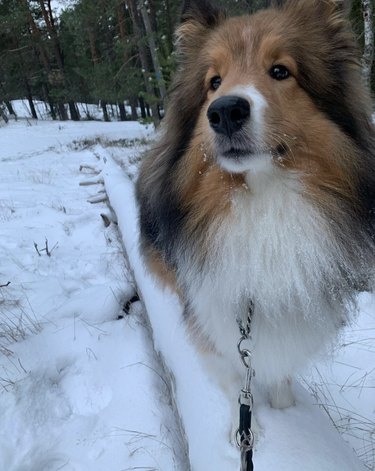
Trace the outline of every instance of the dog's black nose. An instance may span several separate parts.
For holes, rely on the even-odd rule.
[[[250,104],[246,99],[236,96],[224,96],[217,99],[208,107],[207,115],[210,125],[215,132],[220,134],[224,134],[229,137],[231,137],[233,133],[240,130],[244,124],[250,117]]]

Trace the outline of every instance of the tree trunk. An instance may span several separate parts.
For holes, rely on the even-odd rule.
[[[119,102],[118,105],[119,110],[120,114],[120,120],[122,121],[126,121],[127,119],[125,106],[123,102]]]
[[[26,92],[26,95],[29,103],[30,109],[32,116],[32,118],[37,119],[39,119],[38,118],[35,107],[34,105],[31,91],[30,86],[26,78],[24,80]]]
[[[144,31],[142,18],[140,17],[138,9],[136,0],[125,0],[129,10],[133,25],[134,35],[137,41],[139,53],[139,56],[144,74],[144,78],[146,91],[150,98],[156,95],[155,94],[151,82],[152,77],[150,73],[151,69],[148,52],[146,47],[144,43]],[[158,114],[156,100],[155,103],[152,103],[152,118],[155,126],[159,126],[160,120]]]
[[[374,52],[374,44],[373,21],[373,9],[372,0],[362,0],[362,8],[364,23],[364,50],[362,58],[362,71],[364,79],[367,85],[370,86],[371,78],[371,74],[373,62]]]
[[[64,99],[68,101],[71,119],[77,121],[79,120],[79,115],[75,106],[73,100],[67,100],[68,96],[68,89],[66,77],[63,57],[60,43],[58,35],[56,29],[51,4],[51,0],[46,0],[47,4],[48,12],[45,6],[45,0],[39,0],[41,10],[49,35],[52,39],[54,54],[56,61],[58,69],[61,75],[61,84],[64,91]],[[59,104],[59,111],[61,119],[66,120],[68,119],[68,114],[63,104]],[[63,110],[63,106],[64,108],[64,113]]]
[[[173,45],[174,41],[173,40],[174,28],[172,22],[171,15],[170,0],[165,0],[165,11],[167,30],[167,37],[169,54],[173,49]]]
[[[148,0],[144,2],[142,2],[143,6],[147,4],[147,11],[153,33],[157,33],[158,31],[157,16],[157,8],[155,4],[155,0]]]
[[[101,101],[101,107],[103,111],[103,117],[105,122],[110,122],[110,119],[108,113],[107,106],[107,102],[105,101]]]
[[[78,111],[74,102],[74,101],[71,100],[68,102],[71,119],[74,121],[79,121],[80,119],[80,117]]]
[[[64,121],[68,120],[68,116],[67,111],[65,107],[64,103],[60,102],[57,104],[58,112],[60,120]]]
[[[94,66],[99,63],[99,59],[98,54],[96,49],[95,40],[95,36],[92,30],[89,27],[88,32],[88,36],[90,48],[91,56]]]
[[[120,38],[122,43],[123,49],[123,68],[130,62],[134,65],[134,59],[129,57],[129,53],[128,38],[126,32],[125,6],[129,7],[126,1],[119,4],[117,10],[118,22]],[[130,119],[134,121],[138,120],[137,106],[138,102],[137,97],[134,95],[129,97],[129,102],[131,109],[131,114]],[[125,106],[122,111],[123,101],[122,104],[119,104],[120,114],[120,120],[127,120]]]
[[[61,49],[54,22],[54,20],[51,7],[50,0],[47,0],[48,6],[48,13],[45,7],[44,0],[39,0],[40,7],[49,34],[53,41],[53,43],[57,65],[61,73],[64,75],[64,67]]]
[[[132,95],[129,99],[129,103],[131,108],[131,120],[135,121],[138,120],[138,116],[137,107],[138,102],[137,97],[133,96]]]
[[[16,116],[16,113],[15,113],[11,102],[7,100],[5,100],[5,104],[9,113],[10,114]]]
[[[22,68],[21,69],[20,74],[22,78],[22,82],[24,86],[26,97],[29,103],[31,114],[33,119],[38,119],[38,118],[35,107],[33,101],[31,89],[26,73],[26,68],[23,59],[22,55],[19,49],[19,44],[17,40],[15,42],[15,46],[16,46],[18,50],[17,52],[18,58]]]
[[[57,120],[57,117],[55,107],[52,101],[48,97],[48,104],[50,111],[51,116],[53,120]]]
[[[126,45],[126,23],[124,10],[124,6],[123,2],[122,2],[118,4],[117,8],[117,12],[119,31],[120,37],[123,44],[125,51]],[[124,50],[124,60],[126,63],[127,57]]]
[[[50,111],[51,116],[53,120],[56,120],[57,118],[54,104],[51,98],[50,97],[48,88],[47,84],[42,84],[43,96],[44,99],[47,104],[48,102],[48,104]]]
[[[50,62],[48,56],[42,43],[40,30],[35,22],[29,7],[28,0],[23,1],[25,7],[27,10],[28,20],[30,27],[30,33],[34,40],[37,45],[38,50],[41,61],[46,72],[48,76],[51,70]]]
[[[39,0],[43,16],[49,33],[53,40],[58,67],[61,74],[63,87],[66,87],[65,77],[61,52],[54,24],[50,2],[50,0],[48,0],[48,6],[51,17],[49,17],[44,4],[44,0]],[[28,0],[23,0],[25,6],[28,12],[28,19],[31,30],[31,34],[37,42],[39,54],[45,70],[47,74],[47,78],[51,76],[51,65],[46,51],[43,45],[39,28],[35,22],[29,7]],[[68,114],[63,102],[58,102],[57,107],[58,113],[60,120],[68,120]]]
[[[141,117],[144,119],[146,119],[147,115],[146,112],[146,108],[145,103],[143,97],[139,97],[139,101],[141,113]]]
[[[2,118],[6,124],[8,123],[9,119],[6,113],[5,114],[5,109],[3,103],[0,102],[0,118]]]
[[[159,91],[162,102],[164,102],[166,95],[166,89],[165,84],[160,65],[157,53],[157,49],[155,41],[154,33],[152,29],[148,13],[145,6],[143,6],[140,8],[147,36],[152,60]]]

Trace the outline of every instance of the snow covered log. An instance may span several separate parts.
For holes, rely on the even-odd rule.
[[[191,468],[195,471],[226,471],[239,469],[239,456],[237,450],[231,446],[228,440],[229,408],[223,395],[210,382],[202,370],[193,347],[189,344],[182,321],[182,309],[176,296],[157,287],[141,261],[138,246],[138,221],[133,184],[118,166],[108,158],[103,171],[105,184],[111,206],[116,213],[125,248],[139,292],[146,308],[153,334],[155,349],[161,356],[172,378],[176,404],[187,436]]]

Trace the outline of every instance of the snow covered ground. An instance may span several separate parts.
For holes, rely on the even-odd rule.
[[[132,469],[174,471],[230,471],[239,469],[238,451],[228,442],[229,407],[221,393],[203,372],[196,354],[185,335],[179,304],[172,294],[160,292],[139,262],[132,178],[137,169],[138,156],[148,138],[152,138],[152,130],[136,123],[66,122],[37,122],[21,120],[0,129],[0,255],[0,471],[123,471]],[[255,471],[360,471],[374,468],[375,440],[375,296],[363,293],[360,300],[360,315],[356,324],[346,332],[334,357],[307,371],[296,387],[297,406],[285,411],[273,411],[259,394],[256,398],[256,415],[262,431],[255,454]],[[113,214],[106,203],[90,204],[87,200],[101,189],[101,185],[79,186],[80,181],[98,178],[91,172],[94,167],[100,170],[119,223],[105,226],[101,213],[113,220]],[[139,302],[132,305],[129,316],[124,311],[124,304],[134,293],[133,275],[141,289],[149,317]],[[118,226],[121,230],[133,271],[124,257]],[[343,440],[332,425],[331,419],[342,434]],[[356,449],[364,465],[357,458],[351,448]],[[175,380],[170,384],[170,371]]]

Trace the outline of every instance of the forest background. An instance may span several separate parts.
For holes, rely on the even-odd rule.
[[[54,119],[67,120],[94,119],[90,107],[81,105],[96,104],[101,107],[104,119],[153,121],[157,125],[163,114],[167,91],[176,65],[176,57],[174,51],[174,31],[179,19],[182,0],[0,0],[0,119],[6,120],[16,114],[11,101],[26,98],[32,119],[41,118],[34,101],[42,101],[46,112],[42,115]],[[373,68],[373,0],[354,0],[345,6],[350,10],[350,17],[363,52],[363,65],[365,78],[375,90],[375,76]],[[232,13],[252,12],[270,5],[274,0],[219,0],[215,2]]]

